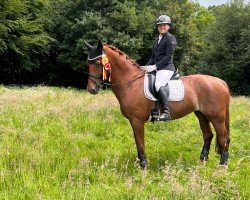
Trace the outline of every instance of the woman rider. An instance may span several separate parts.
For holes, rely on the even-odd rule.
[[[159,118],[159,121],[166,121],[171,119],[168,101],[169,92],[165,88],[165,87],[173,75],[176,69],[173,63],[173,55],[175,50],[176,44],[176,39],[173,35],[168,32],[170,29],[171,21],[170,16],[162,15],[157,18],[156,23],[159,35],[155,40],[153,49],[151,57],[146,66],[142,66],[143,69],[148,72],[156,71],[156,75],[155,88],[159,98],[161,104],[163,109],[163,111]]]

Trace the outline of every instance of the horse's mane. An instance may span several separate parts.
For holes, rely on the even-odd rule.
[[[119,53],[119,55],[124,56],[125,56],[126,60],[129,60],[132,64],[133,65],[139,68],[140,68],[140,66],[137,62],[136,64],[136,61],[135,61],[128,56],[126,55],[128,54],[126,54],[117,48],[111,45],[103,44],[106,46],[115,51]]]

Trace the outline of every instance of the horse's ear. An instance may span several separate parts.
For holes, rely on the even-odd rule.
[[[92,46],[84,40],[85,44],[85,45],[88,49],[90,52],[92,48]]]
[[[102,53],[103,49],[103,44],[99,38],[98,43],[98,47],[97,45],[98,52]]]

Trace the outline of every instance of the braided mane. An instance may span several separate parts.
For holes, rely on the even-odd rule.
[[[139,68],[140,68],[140,65],[137,63],[123,52],[117,48],[111,45],[103,44],[106,46],[115,51],[119,53],[119,55],[124,56],[125,56],[126,60],[129,60],[132,64],[133,65]]]

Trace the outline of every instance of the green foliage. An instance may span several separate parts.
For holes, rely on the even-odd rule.
[[[215,6],[208,9],[192,1],[160,0],[146,1],[134,0],[102,0],[98,1],[82,0],[34,0],[30,1],[12,0],[1,0],[0,5],[0,57],[1,61],[0,76],[1,83],[36,84],[42,83],[54,85],[86,87],[87,75],[86,61],[88,52],[84,44],[84,39],[92,44],[96,44],[99,37],[104,42],[115,46],[137,61],[141,66],[146,64],[151,54],[153,42],[158,33],[154,21],[159,15],[166,14],[170,16],[173,23],[170,32],[177,37],[177,48],[174,58],[175,66],[185,75],[199,73],[211,74],[226,80],[233,92],[249,94],[248,68],[249,64],[249,5],[242,0],[236,0],[222,6]]]
[[[250,4],[244,4],[244,1],[240,0],[236,0],[228,4],[214,9],[216,20],[214,24],[210,26],[207,33],[206,42],[209,50],[205,50],[204,57],[204,66],[203,70],[205,73],[209,73],[221,78],[227,81],[231,89],[236,93],[250,94],[249,85],[249,76],[250,56],[249,58],[250,52],[249,44],[250,38],[250,27],[249,23],[250,19]]]
[[[21,84],[27,82],[32,82],[32,78],[29,74],[39,68],[41,64],[43,56],[49,51],[49,44],[52,39],[44,29],[46,22],[44,15],[48,2],[45,0],[34,0],[30,1],[16,0],[5,0],[0,2],[0,58],[1,62],[0,73],[0,78],[3,83],[17,83]]]
[[[99,37],[106,43],[114,45],[138,61],[142,65],[146,63],[150,56],[154,39],[158,33],[154,23],[156,17],[163,13],[170,15],[173,21],[173,28],[172,33],[177,36],[178,46],[175,58],[176,65],[182,69],[186,75],[196,71],[190,67],[197,58],[193,54],[197,54],[201,47],[201,37],[198,37],[200,30],[203,30],[202,26],[198,27],[200,23],[208,22],[213,18],[206,11],[201,12],[200,9],[205,9],[192,2],[186,1],[179,2],[175,1],[122,1],[115,0],[111,1],[98,1],[98,3],[91,4],[91,9],[87,1],[78,1],[73,4],[69,1],[65,1],[62,7],[56,5],[61,1],[53,1],[51,5],[54,10],[58,9],[59,14],[54,15],[54,12],[50,13],[53,24],[50,30],[59,42],[60,55],[58,57],[61,64],[65,64],[78,71],[82,70],[83,64],[86,59],[88,53],[84,45],[84,39],[95,45]],[[186,65],[190,68],[185,69]]]
[[[84,91],[48,87],[14,88],[0,86],[0,165],[1,169],[0,178],[0,199],[122,199],[250,199],[249,189],[250,185],[249,130],[250,126],[248,109],[250,105],[250,99],[245,97],[232,97],[231,112],[231,135],[229,168],[225,169],[218,166],[219,158],[213,150],[215,145],[213,139],[209,160],[204,166],[199,163],[199,156],[203,143],[201,131],[197,120],[193,114],[179,120],[168,123],[146,124],[145,130],[146,150],[149,162],[148,169],[144,172],[140,170],[138,163],[135,159],[137,155],[132,130],[129,123],[120,113],[118,102],[110,91],[94,96]]]
[[[38,15],[42,13],[46,5],[46,1],[35,0],[31,1],[8,0],[4,0],[1,4],[1,9],[0,16],[1,20],[0,33],[1,42],[0,51],[1,55],[6,51],[10,52],[21,59],[21,67],[27,68],[32,67],[32,62],[30,62],[30,57],[41,52],[45,52],[48,48],[48,44],[50,40],[50,38],[47,33],[44,32],[42,23],[43,19]]]

